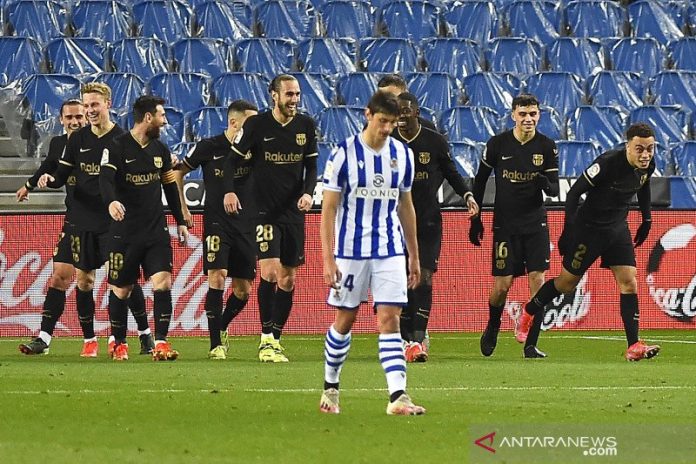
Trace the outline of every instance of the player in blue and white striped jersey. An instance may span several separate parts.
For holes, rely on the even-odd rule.
[[[335,321],[326,334],[325,347],[325,382],[319,410],[328,413],[339,413],[339,375],[350,349],[351,332],[360,303],[367,301],[368,287],[372,292],[379,330],[379,358],[386,375],[390,398],[387,408],[387,415],[417,415],[425,413],[425,409],[414,404],[406,393],[406,364],[399,325],[400,312],[407,302],[407,289],[415,287],[420,280],[420,267],[416,235],[416,219],[411,192],[414,168],[413,152],[404,143],[390,137],[399,117],[398,101],[388,93],[378,92],[372,96],[365,112],[368,123],[363,131],[340,144],[328,161],[324,172],[321,229],[322,251],[325,283],[331,287],[327,303],[337,308]],[[410,272],[406,275],[406,251]]]

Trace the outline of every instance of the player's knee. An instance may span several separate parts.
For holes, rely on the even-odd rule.
[[[82,272],[78,272],[77,279],[77,284],[78,288],[82,291],[92,291],[94,284],[94,277],[93,273]]]
[[[71,276],[67,276],[64,274],[58,273],[54,273],[51,277],[50,283],[50,287],[62,291],[66,291],[71,283]]]
[[[633,278],[628,278],[623,280],[619,280],[617,283],[621,294],[637,294],[637,280],[634,276]]]
[[[290,291],[294,289],[295,285],[295,275],[291,274],[287,275],[286,275],[279,277],[278,282],[278,287],[285,291]]]
[[[171,274],[167,272],[161,272],[152,276],[151,280],[152,286],[153,291],[166,291],[171,290],[172,285]]]
[[[217,289],[224,289],[225,281],[225,275],[224,271],[220,270],[212,270],[208,272],[208,283],[210,288]]]
[[[234,295],[240,300],[244,301],[249,299],[251,288],[251,282],[245,279],[233,279],[233,286],[234,284],[233,291]]]

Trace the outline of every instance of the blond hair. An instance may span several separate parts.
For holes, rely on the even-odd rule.
[[[85,94],[91,93],[95,93],[101,95],[106,100],[111,100],[111,94],[112,96],[111,88],[107,84],[99,82],[91,82],[84,84],[81,88],[81,94],[83,98]]]

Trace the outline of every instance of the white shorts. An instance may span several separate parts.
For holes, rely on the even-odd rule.
[[[368,289],[371,290],[375,306],[380,305],[403,306],[407,304],[407,278],[405,257],[403,255],[379,259],[367,259],[361,260],[340,258],[336,259],[337,265],[342,275],[341,285],[340,289],[331,289],[327,301],[329,305],[342,308],[355,309],[363,302],[368,301]]]

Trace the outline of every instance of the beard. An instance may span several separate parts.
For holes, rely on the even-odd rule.
[[[159,127],[150,127],[146,132],[146,136],[150,139],[158,139],[160,136],[160,132],[161,132]]]

